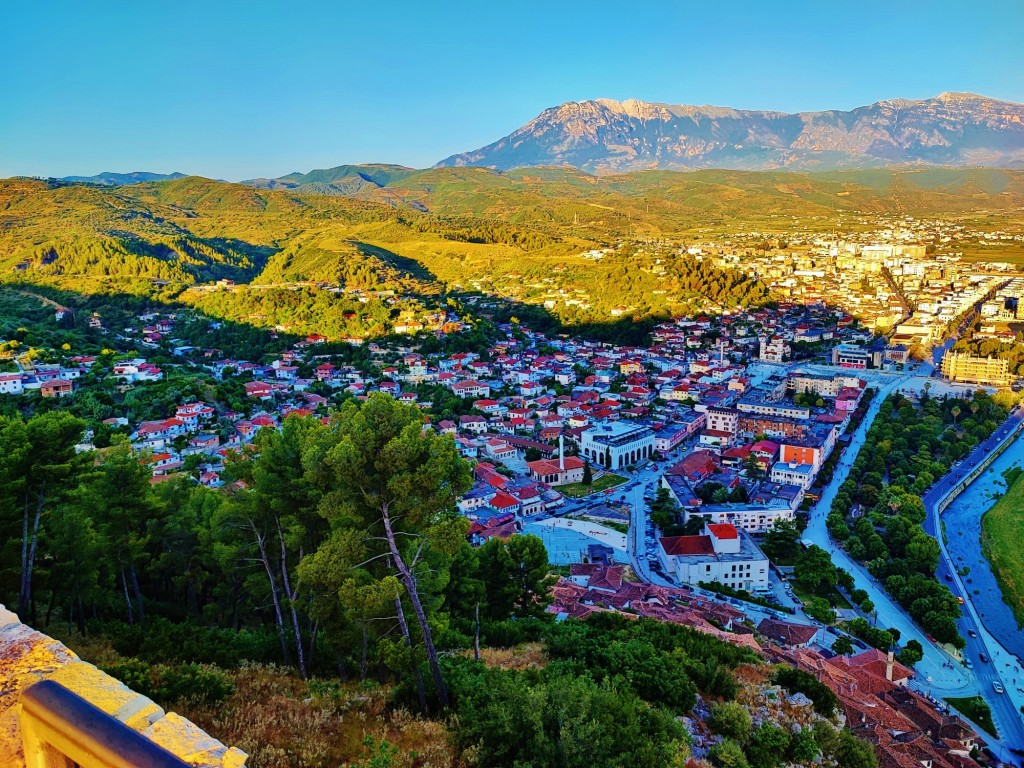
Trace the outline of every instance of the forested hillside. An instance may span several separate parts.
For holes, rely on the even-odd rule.
[[[224,319],[271,327],[287,325],[298,333],[326,332],[371,337],[387,333],[403,320],[417,323],[453,295],[500,299],[488,312],[525,317],[550,329],[642,322],[688,311],[754,304],[771,299],[763,286],[741,269],[729,272],[680,255],[679,244],[742,227],[780,232],[796,226],[825,231],[842,219],[855,228],[861,213],[941,214],[982,209],[997,212],[1024,205],[1024,172],[980,170],[863,171],[817,175],[712,171],[690,173],[644,172],[599,178],[571,169],[538,168],[499,172],[476,168],[447,168],[416,172],[388,166],[351,166],[298,176],[283,189],[265,189],[192,177],[116,187],[21,179],[0,180],[0,281],[43,284],[81,294],[133,294],[193,305]],[[360,172],[376,192],[312,194],[309,185],[334,183]],[[214,296],[201,286],[222,279],[249,287]],[[291,297],[270,288],[299,290]],[[337,310],[348,316],[326,322]],[[328,288],[340,296],[319,295]]]

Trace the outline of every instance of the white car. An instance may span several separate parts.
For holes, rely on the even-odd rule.
[[[1001,683],[997,681],[993,681],[993,687],[994,691],[998,694],[1002,694],[1005,692],[1003,687]]]

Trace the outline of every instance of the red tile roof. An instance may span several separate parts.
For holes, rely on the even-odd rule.
[[[738,538],[738,533],[736,527],[732,524],[726,523],[707,524],[708,530],[717,538],[722,540]]]
[[[660,539],[661,544],[667,555],[677,556],[696,555],[714,555],[715,551],[710,537],[705,535],[665,537]]]

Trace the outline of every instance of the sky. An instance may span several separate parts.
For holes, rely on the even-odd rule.
[[[616,2],[563,0],[495,2],[301,0],[265,1],[54,0],[6,4],[0,29],[0,177],[90,175],[104,171],[182,172],[235,181],[359,162],[391,162],[420,168],[499,139],[553,105],[600,97],[791,111],[852,108],[888,98],[926,98],[944,91],[967,91],[1024,103],[1024,0],[809,0]]]

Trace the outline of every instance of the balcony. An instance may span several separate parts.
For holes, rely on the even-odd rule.
[[[20,623],[17,617],[0,605],[0,766],[12,768],[244,768],[246,753],[218,742],[189,721],[172,712],[168,713],[156,704],[79,658],[64,645]]]

